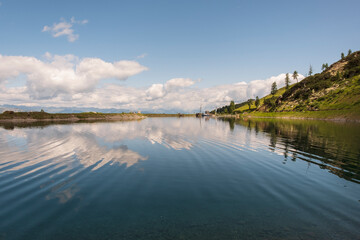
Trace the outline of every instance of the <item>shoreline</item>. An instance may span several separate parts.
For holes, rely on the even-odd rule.
[[[68,122],[91,121],[119,121],[140,120],[146,118],[146,116],[139,114],[111,114],[113,113],[107,114],[86,114],[88,115],[80,114],[50,114],[46,113],[46,115],[38,116],[34,116],[36,117],[30,115],[25,117],[16,116],[16,114],[11,117],[6,117],[0,118],[0,123],[6,123],[8,122],[19,123],[46,122]]]
[[[305,112],[265,112],[247,113],[231,115],[219,115],[214,117],[231,118],[239,118],[246,119],[250,118],[277,119],[283,119],[306,120],[318,120],[322,121],[345,122],[353,122],[360,123],[360,113],[355,112],[343,111],[323,111],[309,112],[311,111]]]
[[[360,123],[360,119],[356,119],[338,118],[323,118],[305,117],[290,117],[271,116],[273,117],[265,116],[246,116],[242,118],[245,119],[250,118],[263,119],[278,119],[297,120],[316,120],[323,121],[342,122],[351,122]]]

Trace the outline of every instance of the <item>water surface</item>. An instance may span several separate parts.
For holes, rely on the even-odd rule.
[[[260,120],[244,121],[186,118],[148,118],[142,121],[59,124],[38,123],[34,125],[20,124],[1,124],[0,130],[0,239],[360,239],[360,125],[312,121],[288,121]]]

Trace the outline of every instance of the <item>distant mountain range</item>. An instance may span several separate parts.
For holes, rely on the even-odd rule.
[[[90,108],[82,107],[50,107],[32,106],[14,105],[10,105],[4,104],[6,105],[0,105],[0,113],[1,113],[8,110],[11,111],[21,112],[25,111],[27,112],[44,110],[45,112],[52,113],[74,113],[91,112],[114,113],[120,113],[124,112],[127,113],[132,111],[128,109],[106,108],[96,108],[88,107]],[[169,113],[167,114],[183,113],[183,111],[179,109],[158,109],[156,110],[145,110],[140,112],[145,113]]]

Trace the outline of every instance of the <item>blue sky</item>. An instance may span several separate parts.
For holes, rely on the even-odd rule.
[[[43,61],[46,52],[59,56],[74,55],[80,60],[86,58],[97,58],[109,63],[125,60],[135,61],[148,69],[122,77],[117,76],[96,78],[94,87],[60,91],[54,95],[42,98],[29,93],[29,98],[12,100],[10,95],[0,95],[0,103],[44,105],[43,104],[85,106],[82,101],[76,101],[71,97],[76,94],[92,93],[97,89],[104,89],[110,85],[121,87],[118,94],[134,90],[134,94],[147,96],[146,91],[154,84],[163,84],[153,88],[158,91],[155,98],[148,96],[145,108],[179,108],[179,102],[174,105],[164,103],[172,100],[169,88],[165,88],[167,81],[174,79],[190,79],[194,84],[183,84],[183,80],[179,80],[175,85],[179,87],[173,96],[185,95],[190,92],[196,95],[196,90],[213,94],[216,88],[223,89],[239,83],[250,83],[255,80],[263,80],[270,83],[269,78],[274,77],[279,81],[283,73],[297,71],[305,76],[311,63],[315,72],[319,72],[322,64],[326,62],[331,63],[338,60],[341,52],[347,53],[348,49],[359,50],[360,37],[358,12],[360,1],[204,1],[44,1],[0,0],[0,56],[27,56]],[[209,108],[233,98],[237,101],[244,100],[254,94],[265,94],[261,91],[247,89],[243,92],[219,94],[218,98],[210,100],[204,96],[199,101],[205,101]],[[60,22],[70,23],[74,35],[79,37],[70,42],[66,34],[55,38],[50,31],[43,31],[45,26],[51,27]],[[28,71],[17,76],[7,75],[2,78],[3,91],[9,91],[9,87],[18,87],[27,81]],[[103,107],[126,106],[138,109],[142,106],[124,104],[116,101]],[[25,95],[30,89],[21,88]],[[169,99],[158,102],[163,96]],[[192,111],[190,107],[184,110]],[[79,22],[86,20],[84,24]]]

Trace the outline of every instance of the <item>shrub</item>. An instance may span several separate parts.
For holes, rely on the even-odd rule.
[[[312,92],[311,93],[311,89],[307,88],[302,88],[304,89],[298,89],[300,90],[296,91],[293,98],[296,99],[301,99],[305,100],[308,99]]]
[[[307,106],[303,103],[302,102],[298,104],[294,109],[296,111],[303,111],[307,110]]]
[[[277,106],[276,101],[276,99],[273,95],[273,97],[265,99],[264,101],[264,105],[268,108],[269,108],[270,113],[271,112],[275,111]]]

